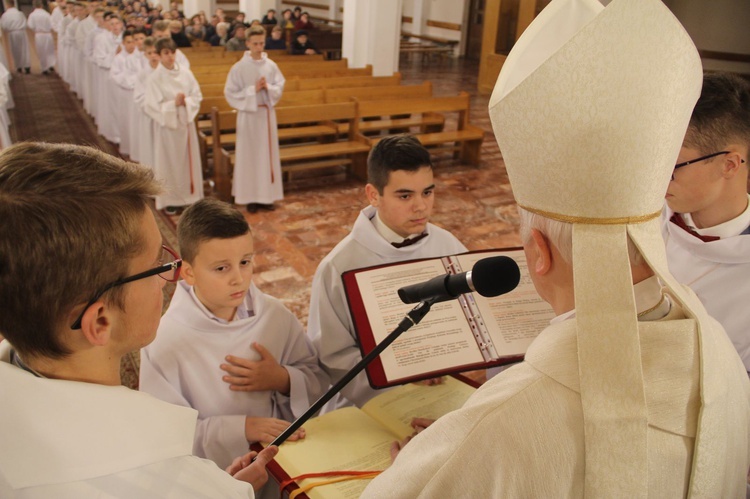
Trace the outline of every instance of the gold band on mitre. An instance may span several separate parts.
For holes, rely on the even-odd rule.
[[[584,217],[567,215],[531,208],[524,205],[518,204],[518,206],[527,211],[550,219],[562,222],[574,224],[601,225],[619,225],[643,223],[658,218],[661,214],[661,210],[654,213],[640,216],[625,217],[607,218]]]

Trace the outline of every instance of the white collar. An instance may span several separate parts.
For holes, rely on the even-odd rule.
[[[722,238],[727,238],[739,235],[747,229],[750,225],[750,194],[748,194],[748,204],[745,210],[735,218],[714,226],[700,229],[695,227],[691,214],[687,213],[681,214],[686,224],[693,230],[700,235],[705,236],[712,236]]]
[[[375,209],[375,215],[371,219],[372,222],[377,232],[389,243],[401,243],[407,239],[418,235],[420,234],[411,234],[406,238],[402,237],[385,224],[379,216],[379,212]]]
[[[253,306],[251,294],[251,290],[249,288],[242,303],[237,308],[233,318],[229,321],[218,317],[209,310],[201,301],[196,294],[193,286],[185,286],[189,288],[189,294],[197,307],[206,317],[222,324],[228,324],[235,321],[245,319],[254,316]]]

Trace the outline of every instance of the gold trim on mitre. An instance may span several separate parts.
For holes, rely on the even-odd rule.
[[[609,218],[600,218],[573,216],[550,212],[529,207],[524,205],[518,204],[519,207],[527,211],[556,221],[573,224],[602,225],[620,225],[644,223],[657,218],[661,215],[661,210],[650,214],[638,216]]]

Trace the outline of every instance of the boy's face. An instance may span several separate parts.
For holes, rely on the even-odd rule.
[[[160,55],[158,54],[153,46],[146,48],[144,52],[149,62],[152,67],[156,67],[160,61]]]
[[[282,32],[280,31],[282,30],[273,30],[272,33],[272,37],[274,40],[278,40],[281,39]]]
[[[186,282],[194,287],[196,295],[203,304],[215,315],[226,320],[232,319],[238,306],[243,302],[251,283],[253,271],[252,260],[254,249],[252,234],[248,234],[230,239],[210,239],[199,244],[198,251],[192,263],[184,262],[182,274]]]
[[[670,209],[678,213],[694,213],[698,214],[722,202],[723,187],[724,183],[723,167],[726,159],[725,155],[719,155],[709,159],[684,166],[674,171],[673,178],[670,182],[667,190],[666,201]],[[704,155],[695,148],[683,145],[676,162],[680,163],[698,158]]]
[[[299,35],[297,38],[297,40],[300,45],[304,45],[306,44],[308,39],[307,35]]]
[[[174,68],[175,60],[175,56],[176,58],[175,52],[169,49],[162,49],[159,55],[161,64],[166,68],[170,70]]]
[[[250,52],[253,58],[259,58],[263,51],[265,43],[265,39],[263,35],[253,35],[246,40],[246,45]]]
[[[433,171],[428,165],[413,172],[402,170],[397,170],[390,173],[388,181],[381,195],[372,184],[367,184],[366,189],[367,198],[371,205],[377,208],[380,219],[387,226],[402,237],[406,238],[410,235],[423,233],[425,229],[433,210],[434,200],[434,188]]]
[[[122,44],[128,54],[133,53],[134,50],[136,45],[134,37],[130,36],[125,36],[122,41]]]
[[[116,36],[120,34],[123,30],[123,23],[119,18],[113,17],[112,17],[109,22],[111,31]]]
[[[143,43],[146,37],[147,36],[143,33],[136,33],[134,36],[135,45],[138,50],[143,51]]]

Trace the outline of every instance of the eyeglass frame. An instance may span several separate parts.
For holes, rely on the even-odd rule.
[[[165,245],[162,245],[162,249],[176,258],[173,261],[156,267],[146,271],[124,278],[116,280],[102,287],[86,305],[83,309],[75,322],[71,325],[71,329],[76,330],[81,328],[82,319],[87,309],[103,296],[104,293],[118,286],[156,275],[168,282],[176,282],[179,278],[182,260],[176,252]],[[173,279],[167,279],[161,276],[161,274],[170,270],[175,272]]]
[[[678,169],[685,166],[712,158],[724,154],[728,154],[732,151],[720,151],[687,161],[679,163],[674,166],[674,170]]]

